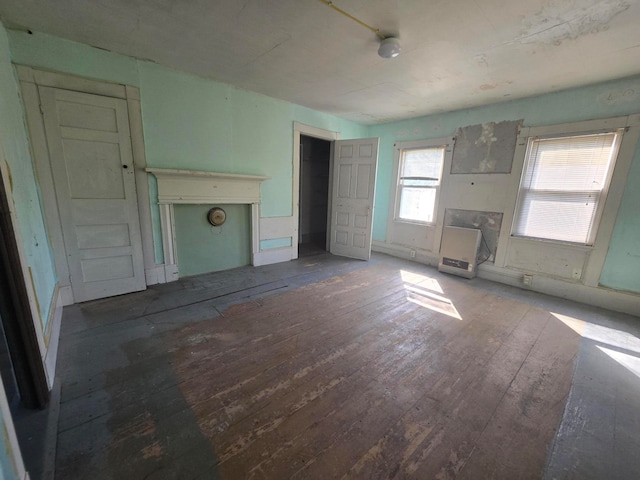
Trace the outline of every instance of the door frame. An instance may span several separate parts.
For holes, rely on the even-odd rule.
[[[42,357],[41,338],[34,322],[34,315],[25,276],[25,266],[18,236],[11,192],[10,174],[4,161],[0,167],[0,237],[2,241],[0,248],[0,265],[3,271],[1,272],[9,286],[7,307],[10,311],[8,316],[2,318],[15,374],[22,403],[29,408],[45,408],[49,400],[50,394],[45,367]]]
[[[329,164],[329,181],[328,204],[327,233],[327,241],[330,237],[330,226],[329,217],[331,209],[331,199],[333,171],[333,150],[334,140],[341,140],[341,133],[310,126],[298,122],[294,122],[293,139],[293,169],[292,216],[293,231],[292,234],[292,259],[298,259],[299,219],[300,187],[300,170],[301,166],[300,149],[300,139],[301,135],[317,138],[331,142],[331,146]]]
[[[53,252],[63,306],[74,303],[68,267],[51,166],[40,102],[38,87],[43,86],[102,96],[122,99],[126,101],[135,171],[136,191],[142,241],[143,259],[146,285],[166,282],[163,265],[156,265],[155,258],[148,179],[148,175],[145,171],[146,165],[139,89],[133,86],[104,82],[71,75],[47,71],[21,65],[15,65],[19,78],[38,183],[40,188],[47,229]]]

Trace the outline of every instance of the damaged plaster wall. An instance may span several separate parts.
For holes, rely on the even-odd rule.
[[[453,154],[451,172],[453,174],[486,173],[510,173],[518,132],[523,123],[522,119],[517,121],[489,122],[469,126],[457,129],[456,134],[456,141]]]
[[[465,131],[463,127],[504,123],[517,125],[521,118],[524,126],[538,126],[598,119],[640,113],[640,75],[629,78],[471,109],[455,111],[369,127],[371,136],[380,136],[380,143],[373,238],[376,245],[393,246],[393,238],[387,238],[388,213],[393,181],[393,145],[397,142],[437,138],[452,135],[459,130],[471,136],[469,130]],[[636,272],[640,271],[640,253],[637,240],[640,229],[640,216],[637,212],[637,200],[640,195],[640,184],[637,180],[640,162],[640,153],[635,153],[631,173],[628,177],[603,273],[601,283],[618,290],[640,292],[640,280]],[[519,168],[508,173],[444,174],[439,205],[449,210],[492,212],[502,214],[515,206],[515,194],[513,188],[522,173]],[[557,248],[539,269],[550,276],[571,280],[575,271],[580,272],[588,256],[583,253],[579,255],[570,248]],[[496,252],[505,254],[506,263],[527,270],[530,262],[523,266],[513,260],[520,253],[531,255],[532,243],[520,242],[508,252],[509,235],[505,235],[505,244],[498,244]],[[421,237],[421,248],[436,256],[439,243],[435,227]],[[554,256],[570,259],[561,274],[547,270],[547,266],[555,264]],[[459,164],[465,141],[455,146]],[[486,145],[475,145],[474,139],[471,148],[486,151]],[[469,171],[469,163],[465,163],[469,157],[465,157],[461,164]],[[476,139],[482,137],[482,126],[475,135]],[[474,161],[475,169],[479,170],[480,162]],[[505,164],[512,161],[513,155],[509,159],[503,158]]]

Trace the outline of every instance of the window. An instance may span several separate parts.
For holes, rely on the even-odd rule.
[[[611,131],[612,132],[549,137],[529,137],[528,144],[518,197],[513,227],[513,235],[591,245],[594,241],[599,216],[601,212],[614,165],[623,130]]]
[[[404,221],[420,223],[434,223],[442,169],[446,146],[441,145],[432,147],[400,148],[398,175],[398,182],[395,219]]]

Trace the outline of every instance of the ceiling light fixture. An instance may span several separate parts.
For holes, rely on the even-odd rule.
[[[376,34],[381,40],[378,51],[378,55],[383,58],[396,58],[401,52],[402,48],[397,37],[386,36],[379,32],[381,31],[369,25],[350,14],[333,4],[333,2],[329,0],[319,0],[323,3],[339,13],[352,20]]]
[[[398,56],[401,52],[402,48],[398,39],[394,37],[387,37],[381,41],[378,51],[378,55],[383,58],[394,58]]]

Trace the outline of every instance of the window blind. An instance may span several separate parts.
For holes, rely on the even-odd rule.
[[[595,221],[603,191],[609,179],[617,150],[619,133],[615,132],[552,138],[530,138],[526,162],[521,182],[513,234],[521,236],[564,241],[583,244],[591,244],[595,235]]]

